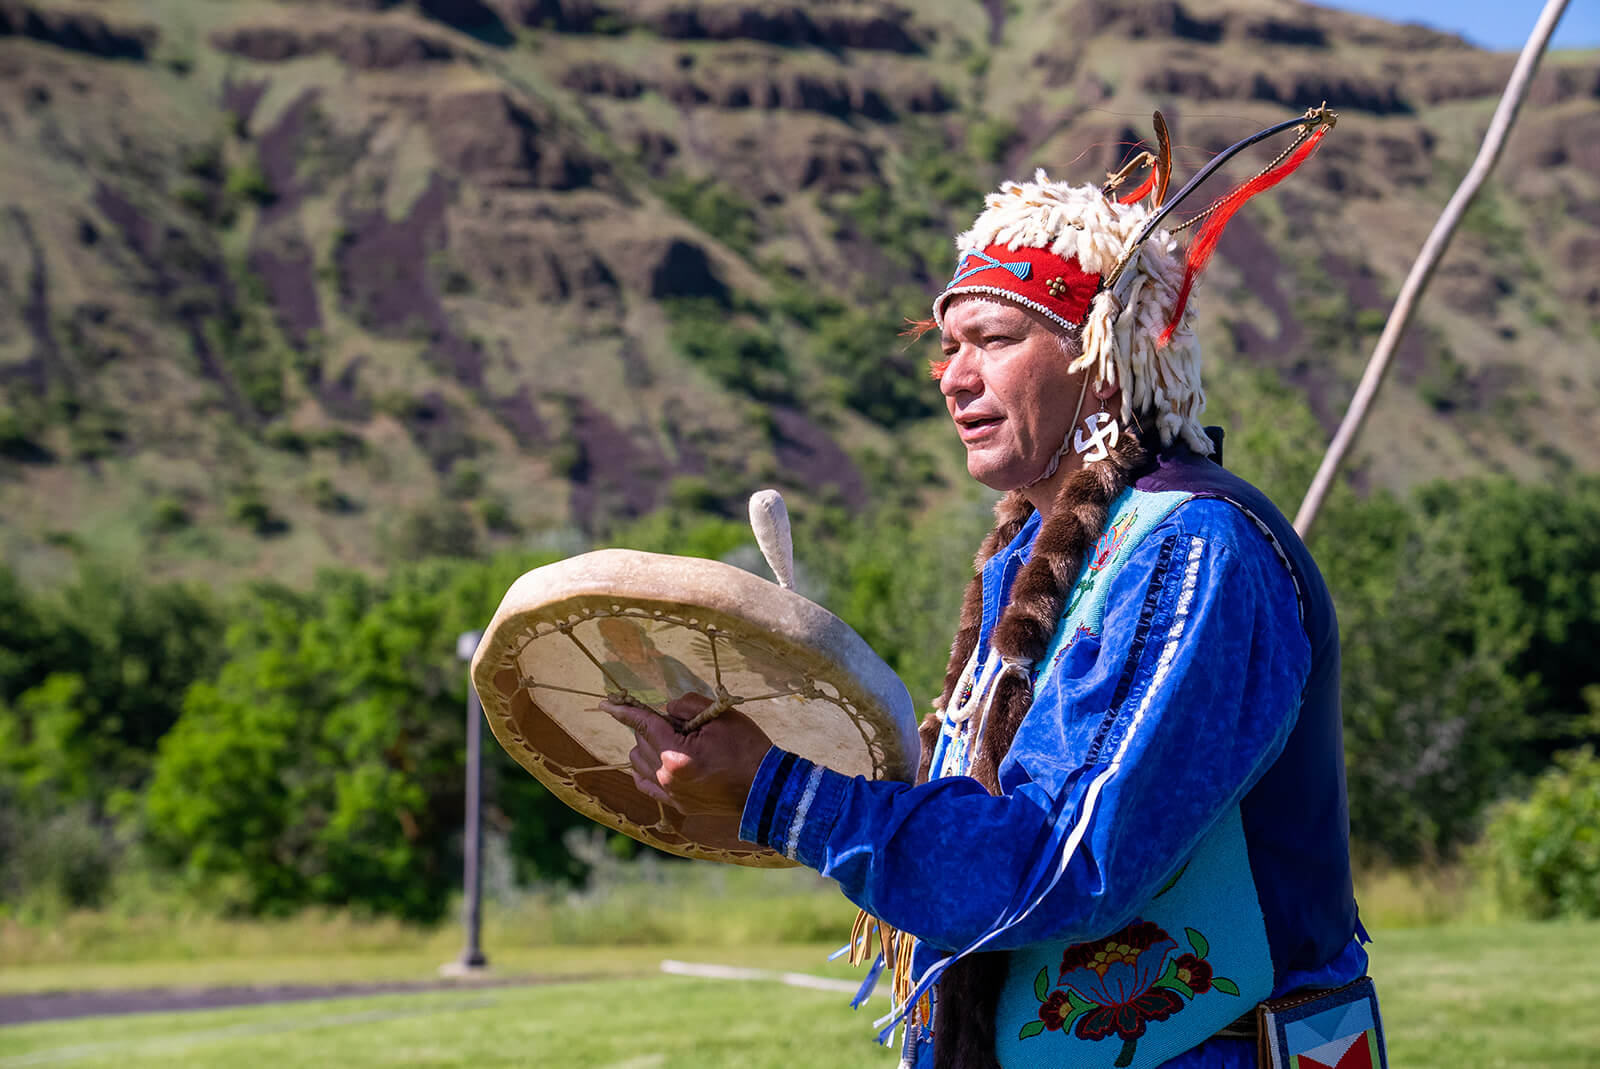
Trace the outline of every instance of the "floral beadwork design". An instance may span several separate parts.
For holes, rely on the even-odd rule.
[[[1048,967],[1041,969],[1034,980],[1034,993],[1040,1004],[1037,1019],[1022,1025],[1018,1039],[1025,1040],[1049,1031],[1071,1030],[1077,1038],[1095,1042],[1117,1035],[1124,1043],[1114,1064],[1122,1068],[1132,1063],[1138,1039],[1146,1033],[1148,1021],[1165,1021],[1198,995],[1214,990],[1237,998],[1240,990],[1231,979],[1215,976],[1208,958],[1209,943],[1197,929],[1184,928],[1190,950],[1178,954],[1180,943],[1153,922],[1136,920],[1112,936],[1066,948],[1053,990]]]
[[[1122,547],[1138,515],[1137,509],[1129,511],[1102,534],[1098,541],[1088,571],[1101,571]]]

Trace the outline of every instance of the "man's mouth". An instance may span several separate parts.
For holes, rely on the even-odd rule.
[[[995,416],[963,416],[956,420],[959,436],[964,443],[971,443],[985,437],[989,434],[1003,422],[1003,417]]]

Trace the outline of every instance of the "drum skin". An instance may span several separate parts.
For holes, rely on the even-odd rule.
[[[471,674],[492,732],[507,752],[557,796],[580,813],[642,842],[682,856],[760,867],[792,866],[780,853],[739,840],[737,817],[688,817],[638,792],[627,768],[635,735],[597,707],[602,698],[622,698],[660,711],[667,702],[690,691],[737,708],[763,728],[776,745],[847,775],[911,781],[919,746],[912,703],[904,684],[849,626],[815,603],[760,577],[716,561],[608,548],[530,571],[512,584],[475,654]]]

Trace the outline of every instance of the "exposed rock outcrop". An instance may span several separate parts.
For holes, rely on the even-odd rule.
[[[453,249],[472,284],[487,296],[512,306],[529,303],[545,306],[575,302],[587,310],[614,309],[618,302],[618,282],[610,267],[593,252],[576,244],[577,236],[567,239],[515,229],[477,225],[462,231]]]
[[[730,40],[753,40],[788,46],[811,46],[911,53],[923,50],[909,23],[910,10],[888,5],[878,6],[823,4],[794,5],[781,7],[727,2],[677,3],[659,7],[646,7],[628,17],[668,38]]]
[[[1378,115],[1410,114],[1414,108],[1395,78],[1372,77],[1357,71],[1328,69],[1320,65],[1297,68],[1263,68],[1256,70],[1220,70],[1214,67],[1164,66],[1148,71],[1142,84],[1153,93],[1203,100],[1246,99],[1270,102],[1298,110],[1326,103],[1336,110],[1360,111]]]
[[[651,236],[621,241],[606,251],[611,266],[627,290],[659,300],[682,297],[705,297],[724,302],[729,297],[729,289],[704,247],[683,236]]]
[[[0,37],[15,36],[29,38],[72,51],[108,59],[145,60],[160,37],[160,31],[153,25],[131,25],[113,22],[94,12],[43,8],[13,0],[0,0]]]
[[[871,183],[879,174],[877,163],[868,147],[858,140],[830,131],[817,131],[801,141],[785,141],[773,161],[785,188],[792,190],[812,190],[824,193],[858,190]]]
[[[460,91],[433,99],[428,116],[428,131],[436,154],[447,167],[475,183],[485,186],[553,190],[571,190],[589,185],[603,165],[556,132],[553,117],[539,113],[500,89],[488,89]]]
[[[645,92],[656,92],[682,107],[710,106],[731,109],[755,109],[812,112],[842,118],[857,116],[881,122],[893,121],[899,113],[939,113],[951,110],[955,104],[943,86],[931,79],[906,79],[887,89],[867,78],[793,70],[765,62],[731,64],[708,74],[686,71],[658,74],[629,69],[610,62],[589,60],[567,69],[561,76],[561,85],[579,92],[624,100],[634,99]]]
[[[276,63],[319,54],[332,55],[347,65],[358,70],[383,70],[401,68],[421,63],[454,61],[460,54],[447,39],[400,24],[362,21],[309,30],[283,24],[264,24],[229,27],[214,31],[210,38],[212,45],[220,51],[264,63]]]
[[[1076,36],[1087,37],[1108,32],[1134,39],[1157,38],[1174,38],[1209,43],[1220,41],[1226,29],[1224,20],[1197,17],[1176,0],[1087,0],[1075,7],[1071,17],[1071,28]]]

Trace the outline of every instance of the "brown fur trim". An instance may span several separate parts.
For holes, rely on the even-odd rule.
[[[1033,512],[1033,507],[1020,492],[1011,492],[1002,498],[995,506],[996,525],[985,538],[974,560],[974,575],[967,585],[941,695],[933,704],[940,711],[948,706],[965,665],[977,643],[981,622],[983,593],[981,576],[984,564],[1014,539]],[[937,741],[941,722],[937,714],[931,714],[919,728],[922,750],[917,783],[928,781],[933,747]]]
[[[919,784],[928,782],[931,775],[931,761],[942,725],[942,715],[936,711],[927,714],[918,729],[921,751],[916,782]]]
[[[1038,534],[1028,563],[1019,571],[1007,606],[994,631],[991,642],[1003,658],[1036,666],[1046,653],[1067,605],[1067,600],[1106,525],[1112,501],[1130,480],[1131,473],[1145,461],[1145,453],[1131,433],[1123,439],[1125,445],[1106,460],[1074,472],[1059,490],[1049,518]],[[969,773],[998,795],[998,769],[1032,703],[1031,678],[1015,671],[998,680],[988,720],[983,726]]]
[[[1136,435],[1128,432],[1109,458],[1074,473],[1065,481],[1034,544],[1032,555],[1015,579],[1010,598],[990,640],[1003,659],[1034,665],[1044,656],[1086,560],[1105,527],[1112,501],[1149,461]],[[1009,960],[1005,953],[978,953],[951,964],[940,981],[935,1038],[935,1069],[998,1069],[995,1053],[995,1015]],[[999,795],[998,769],[1033,701],[1031,674],[1011,671],[1000,677],[969,773],[993,794]],[[977,641],[982,606],[981,565],[1013,540],[1033,510],[1014,492],[997,505],[997,526],[985,540],[977,560],[979,575],[968,585],[939,708],[945,708]],[[920,783],[928,777],[940,722],[937,713],[923,723]]]

